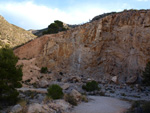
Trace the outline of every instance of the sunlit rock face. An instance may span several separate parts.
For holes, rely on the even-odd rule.
[[[150,10],[144,11],[128,11],[107,16],[101,19],[83,25],[67,31],[56,34],[50,35],[45,35],[34,40],[14,50],[14,53],[21,59],[36,59],[34,64],[38,67],[47,67],[51,70],[57,72],[62,72],[66,74],[64,75],[71,76],[78,76],[82,75],[86,77],[92,77],[97,79],[95,80],[111,80],[112,77],[117,76],[120,83],[124,82],[134,76],[140,77],[144,68],[146,64],[150,58]],[[26,74],[26,70],[24,70],[24,77]]]

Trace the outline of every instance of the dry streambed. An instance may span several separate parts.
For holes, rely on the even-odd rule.
[[[72,113],[122,113],[126,111],[126,110],[130,108],[131,104],[125,101],[110,97],[93,96],[92,96],[89,96],[90,100],[88,103],[82,103],[75,107],[72,111]]]

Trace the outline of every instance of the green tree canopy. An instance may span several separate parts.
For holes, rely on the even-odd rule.
[[[22,79],[22,70],[21,66],[16,66],[16,64],[18,61],[18,59],[14,54],[12,49],[5,48],[1,48],[3,49],[0,49],[0,104],[4,103],[8,105],[10,104],[14,104],[17,100],[17,97],[19,94],[15,88],[20,88],[22,86],[20,82]]]
[[[60,20],[55,20],[53,24],[52,22],[48,27],[48,30],[43,32],[43,34],[54,34],[59,32],[60,31],[64,31],[68,30],[64,27],[63,22],[59,21]]]
[[[54,23],[56,23],[59,27],[63,27],[63,22],[59,21],[60,20],[55,20]]]

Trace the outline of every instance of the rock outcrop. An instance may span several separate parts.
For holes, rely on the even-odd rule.
[[[9,45],[11,47],[15,47],[17,46],[25,43],[28,42],[28,41],[33,39],[37,37],[31,33],[30,32],[23,29],[7,22],[4,18],[4,16],[3,18],[0,14],[0,48],[5,45]]]
[[[67,31],[56,34],[49,35],[45,35],[34,40],[14,50],[14,53],[21,59],[35,59],[35,65],[40,68],[43,67],[47,67],[51,70],[57,72],[54,74],[58,75],[60,72],[64,73],[64,76],[75,76],[92,77],[97,79],[95,80],[103,80],[110,81],[115,75],[119,83],[124,82],[133,76],[141,76],[143,70],[146,64],[150,58],[150,10],[141,10],[139,11],[127,11],[110,15],[100,19],[83,25]],[[26,76],[26,71],[24,71],[24,76]]]

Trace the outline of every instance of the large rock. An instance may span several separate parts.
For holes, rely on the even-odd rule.
[[[71,95],[77,100],[75,101],[80,101],[82,96],[81,93],[80,94],[77,90],[73,89],[70,94]]]
[[[10,113],[21,113],[23,109],[21,105],[19,104],[15,105],[11,110]]]
[[[44,104],[32,103],[34,104],[29,105],[27,113],[56,113],[56,111],[52,109],[47,105],[46,104],[42,105]]]
[[[39,87],[45,88],[48,87],[49,83],[47,80],[43,79],[39,81]]]
[[[127,80],[126,83],[128,84],[132,84],[136,82],[137,80],[137,76],[133,76]]]
[[[57,100],[54,102],[49,104],[49,106],[53,109],[55,109],[57,111],[66,112],[70,110],[71,106],[70,104],[63,100]]]
[[[110,15],[102,18],[98,20],[94,21],[64,32],[60,32],[56,34],[49,35],[45,35],[34,40],[14,50],[15,55],[16,55],[22,60],[24,58],[28,59],[35,58],[35,65],[38,67],[47,67],[55,72],[55,76],[57,76],[58,72],[62,72],[69,76],[71,75],[76,76],[84,75],[85,78],[91,77],[99,81],[99,80],[110,81],[112,76],[118,76],[118,82],[122,82],[126,76],[127,79],[131,76],[138,74],[139,76],[142,75],[142,71],[150,57],[150,43],[149,39],[150,35],[150,10],[143,10],[139,11],[127,11]],[[28,76],[27,71],[24,71],[24,76]]]

